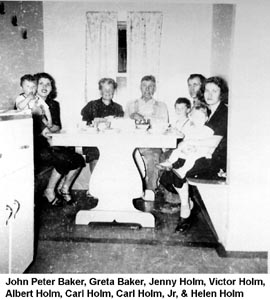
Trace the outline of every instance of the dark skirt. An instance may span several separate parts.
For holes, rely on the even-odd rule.
[[[100,153],[97,147],[83,147],[83,153],[86,157],[86,162],[88,163],[94,160],[98,160],[100,155]]]
[[[51,147],[43,136],[39,136],[38,138],[35,138],[34,149],[34,157],[35,169],[37,166],[44,165],[53,166],[56,170],[56,171],[62,175],[65,175],[69,173],[69,171],[79,169],[77,168],[82,168],[85,166],[85,162],[83,156],[75,152],[75,147]]]

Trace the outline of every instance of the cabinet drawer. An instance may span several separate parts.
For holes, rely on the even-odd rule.
[[[0,159],[0,178],[16,171],[26,166],[33,166],[33,148],[34,147],[30,146],[27,148],[25,148],[14,151],[7,153],[3,153],[1,158]]]
[[[29,265],[33,259],[34,233],[34,204],[33,200],[34,196],[34,182],[33,171],[30,167],[26,167],[12,174],[13,180],[16,182],[17,190],[13,192],[13,198],[11,204],[14,210],[12,218],[10,235],[10,273],[22,273]]]
[[[13,172],[17,169],[19,169],[25,166],[33,163],[33,138],[32,119],[28,118],[30,119],[14,120],[0,122],[0,136],[2,140],[0,147],[0,177]]]
[[[0,187],[1,191],[0,206],[0,272],[1,274],[5,273],[9,273],[9,263],[10,255],[9,257],[10,241],[9,235],[10,233],[10,222],[12,215],[12,211],[10,205],[13,198],[12,195],[12,189],[15,189],[12,186],[12,182],[9,176],[0,178]]]
[[[32,119],[22,119],[24,120],[19,120],[11,122],[10,127],[11,132],[13,139],[12,138],[12,143],[11,145],[12,149],[17,150],[22,149],[22,148],[31,146],[33,143],[33,134]]]
[[[19,149],[24,146],[33,144],[33,134],[32,119],[28,118],[30,119],[15,120],[7,121],[0,122],[0,138],[1,136],[0,152],[3,151],[9,150],[10,151],[17,149]]]
[[[22,273],[29,265],[33,259],[34,227],[34,203],[33,199],[34,189],[34,182],[33,169],[29,167],[25,167],[0,179],[0,186],[3,192],[0,203],[0,243],[1,247],[0,256],[0,273]]]

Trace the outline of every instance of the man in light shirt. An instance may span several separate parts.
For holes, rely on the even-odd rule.
[[[153,96],[156,90],[156,80],[154,76],[150,75],[142,77],[140,87],[142,95],[139,99],[129,102],[126,107],[125,116],[135,120],[150,120],[150,124],[159,123],[168,123],[168,112],[166,104],[162,102],[155,100]],[[142,156],[146,166],[146,189],[154,191],[157,187],[157,183],[159,174],[159,170],[155,167],[159,162],[162,150],[155,148],[140,148],[139,151]]]

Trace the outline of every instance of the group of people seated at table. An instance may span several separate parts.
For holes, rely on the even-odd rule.
[[[170,129],[179,136],[178,145],[175,150],[152,148],[142,148],[138,150],[145,164],[145,183],[146,189],[155,192],[161,188],[165,191],[179,195],[177,202],[181,203],[180,216],[176,231],[186,231],[190,226],[191,213],[193,206],[193,201],[189,198],[187,177],[213,178],[224,177],[226,173],[227,155],[227,128],[228,110],[227,106],[228,94],[228,88],[225,81],[219,77],[211,77],[207,79],[200,74],[191,74],[187,80],[190,99],[184,98],[178,98],[174,104],[176,121],[170,125]],[[59,103],[55,100],[57,96],[55,81],[52,76],[46,73],[40,73],[33,75],[24,75],[21,79],[22,92],[16,99],[16,109],[21,110],[30,109],[33,115],[34,133],[34,161],[35,165],[45,162],[49,163],[53,168],[48,184],[44,192],[44,196],[51,207],[58,207],[64,205],[76,205],[76,201],[72,197],[70,192],[72,185],[83,167],[88,163],[91,175],[99,159],[99,150],[95,147],[83,147],[83,153],[85,157],[75,151],[75,147],[51,147],[50,142],[50,133],[55,133],[61,130],[60,108]],[[124,112],[123,107],[112,100],[118,84],[112,78],[104,78],[99,81],[98,86],[101,96],[98,100],[89,101],[81,110],[82,120],[89,125],[93,123],[96,118],[105,118],[110,116],[130,118],[138,122],[149,122],[153,126],[160,123],[169,124],[169,116],[167,106],[164,102],[158,101],[154,98],[156,87],[156,80],[153,75],[143,76],[140,83],[141,97],[128,103]],[[88,197],[92,197],[89,185]]]

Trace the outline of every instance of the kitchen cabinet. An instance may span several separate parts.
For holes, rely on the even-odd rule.
[[[1,113],[0,117],[0,198],[0,273],[23,273],[33,260],[34,242],[34,184],[33,161],[33,144],[32,121],[31,114],[15,113],[1,121]]]

